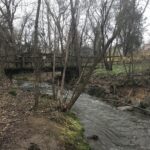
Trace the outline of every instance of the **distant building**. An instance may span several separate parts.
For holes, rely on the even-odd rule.
[[[149,44],[145,44],[142,49],[144,50],[142,51],[150,51],[150,42]]]

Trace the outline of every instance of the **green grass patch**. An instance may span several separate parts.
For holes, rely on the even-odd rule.
[[[58,109],[58,102],[52,99],[49,95],[43,94],[42,94],[40,98],[38,111],[45,110],[49,112],[50,109],[50,121],[54,122],[55,123],[55,127],[56,129],[54,131],[56,136],[60,142],[66,150],[90,150],[90,147],[86,140],[84,136],[84,129],[79,120],[74,113],[69,112],[65,113],[63,113],[59,111],[57,111]]]
[[[108,71],[104,68],[102,68],[99,64],[97,67],[94,73],[94,76],[103,76],[101,77],[106,76],[106,77],[109,76],[116,76],[123,75],[127,75],[125,68],[123,64],[115,64],[113,65],[113,69],[112,71]],[[143,62],[135,64],[134,65],[134,71],[135,75],[136,73],[140,73],[144,72],[143,73],[150,69],[150,67],[149,63],[141,63]],[[126,65],[126,68],[128,72],[129,70],[129,65],[130,64]]]
[[[65,146],[67,150],[72,150],[70,149],[77,150],[90,150],[90,147],[88,143],[87,145],[87,142],[84,137],[84,129],[79,120],[75,115],[75,114],[68,112],[70,113],[65,113],[65,119],[66,119],[64,127],[62,130],[62,136],[64,143],[65,141]]]
[[[99,66],[97,66],[96,70],[94,72],[94,76],[99,76],[103,77],[104,75],[104,77],[111,76],[126,75],[126,73],[125,68],[121,65],[115,65],[114,64],[113,69],[112,71],[108,71],[104,68],[102,68]]]

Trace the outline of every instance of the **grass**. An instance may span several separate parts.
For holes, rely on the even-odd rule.
[[[51,114],[52,115],[50,120],[56,123],[58,127],[57,131],[59,134],[59,136],[57,136],[61,139],[59,139],[64,146],[66,150],[90,150],[90,149],[89,145],[85,139],[84,134],[84,129],[82,125],[79,120],[74,113],[70,112],[64,113],[57,111],[57,108],[55,112],[52,111]],[[44,111],[49,109],[51,107],[55,109],[57,105],[57,102],[55,101],[48,95],[42,94],[44,95],[41,95],[39,106],[39,111],[40,109],[43,110],[44,108]]]
[[[123,66],[119,65],[115,65],[114,64],[113,69],[112,71],[108,71],[104,68],[101,68],[98,66],[94,73],[94,75],[100,76],[99,75],[103,76],[110,75],[108,76],[113,75],[125,74],[125,70],[124,70]]]
[[[70,113],[65,113],[65,120],[66,118],[65,124],[62,129],[62,138],[65,143],[65,145],[66,149],[71,150],[71,149],[76,150],[90,150],[90,148],[89,143],[88,145],[84,137],[84,129],[79,120],[74,114],[69,112]]]
[[[112,71],[108,71],[104,68],[101,68],[100,65],[98,65],[94,73],[95,76],[115,76],[122,75],[126,75],[126,72],[124,67],[123,64],[115,64],[113,65],[113,69]],[[139,73],[144,72],[150,69],[150,67],[149,63],[137,63],[139,64],[135,64],[134,67],[134,71],[135,73]],[[129,65],[126,65],[128,70],[129,66]]]

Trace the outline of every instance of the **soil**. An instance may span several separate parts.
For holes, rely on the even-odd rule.
[[[40,102],[40,106],[36,112],[30,111],[34,103],[34,97],[32,92],[28,92],[22,91],[16,87],[12,86],[9,81],[5,81],[5,84],[1,84],[0,91],[0,150],[71,150],[66,148],[72,141],[71,146],[77,145],[77,143],[82,144],[82,142],[75,141],[77,137],[75,137],[76,135],[80,137],[84,142],[83,132],[82,128],[76,119],[71,117],[57,111],[52,111],[50,107],[56,107],[51,102],[51,106],[45,98],[41,97]],[[75,135],[70,141],[63,140],[66,139],[65,130],[67,130],[69,135],[71,132]],[[78,125],[77,128],[71,123],[75,121],[75,125]],[[83,144],[86,146],[88,146],[85,141]],[[68,118],[68,120],[65,119]]]
[[[51,149],[56,150],[62,149],[62,144],[61,146],[60,140],[57,139],[58,135],[57,136],[59,130],[57,128],[58,125],[54,122],[50,121],[49,117],[48,119],[48,114],[44,115],[40,113],[34,113],[30,111],[31,107],[33,104],[33,94],[28,92],[28,93],[15,89],[17,92],[17,96],[11,95],[9,91],[13,89],[9,87],[8,89],[5,89],[5,91],[1,91],[0,96],[0,149],[3,150],[26,150],[30,148],[31,144],[34,144],[42,150],[47,150]]]
[[[115,76],[117,77],[103,78],[93,78],[90,80],[90,84],[88,85],[87,89],[91,89],[92,86],[93,87],[96,89],[94,90],[95,92],[97,88],[97,92],[95,96],[99,97],[103,100],[114,106],[118,107],[119,106],[134,105],[142,103],[145,103],[150,96],[150,85],[149,87],[150,78],[149,76],[139,77],[134,78],[134,80],[132,81],[124,77],[119,77]],[[94,89],[92,88],[91,92]]]

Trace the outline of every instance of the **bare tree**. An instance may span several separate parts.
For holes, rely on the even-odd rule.
[[[121,12],[123,16],[124,19],[121,21],[125,22],[122,24],[122,28],[120,33],[118,37],[119,39],[119,45],[121,46],[123,53],[124,56],[126,56],[128,55],[130,59],[130,61],[126,68],[128,68],[128,73],[127,73],[129,78],[130,78],[134,71],[134,67],[133,62],[134,64],[134,59],[133,52],[138,50],[142,43],[143,38],[142,33],[143,35],[143,13],[144,13],[147,6],[149,2],[149,0],[147,0],[145,5],[142,11],[140,5],[141,0],[128,0],[126,1],[121,1],[122,5],[121,8]]]
[[[123,25],[124,16],[123,11],[123,6],[122,8],[123,3],[119,0],[116,1],[112,0],[92,1],[86,1],[86,5],[89,4],[85,12],[86,16],[82,22],[84,22],[83,29],[79,28],[79,17],[78,13],[81,2],[77,0],[70,0],[68,4],[69,4],[71,12],[67,11],[69,17],[70,14],[70,19],[71,23],[69,27],[68,37],[67,41],[63,39],[63,28],[59,13],[58,12],[58,16],[54,13],[48,5],[50,14],[53,19],[54,24],[57,28],[59,38],[61,47],[61,52],[63,52],[64,62],[64,66],[60,91],[61,98],[60,103],[62,106],[62,110],[66,111],[70,109],[74,104],[80,95],[83,91],[89,80],[96,66],[101,62],[107,59],[107,54],[111,55],[116,52],[111,53],[113,48],[115,52],[118,47],[118,37],[122,31]],[[71,58],[69,55],[73,49],[73,53],[74,52],[77,59],[76,60],[77,65],[80,71],[80,75],[79,78],[75,84],[73,91],[72,97],[68,100],[64,102],[64,86],[65,76],[69,61],[67,61]],[[90,39],[89,45],[93,45],[93,51],[96,52],[96,57],[90,65],[89,69],[81,69],[80,55],[80,51],[82,44],[86,44],[83,40],[83,35]],[[112,60],[110,62],[112,63]]]
[[[33,57],[34,61],[33,59],[34,64],[35,80],[36,80],[35,83],[35,103],[33,109],[36,110],[38,106],[40,93],[38,83],[39,85],[40,79],[40,71],[41,61],[39,61],[40,59],[39,60],[40,56],[40,51],[38,45],[38,33],[39,35],[38,31],[39,17],[40,14],[41,0],[38,0],[37,13],[36,12],[35,27],[34,35],[33,50]]]
[[[77,26],[77,24],[79,17],[79,11],[78,13],[79,5],[79,0],[74,0],[76,1],[70,0],[71,14],[71,19],[70,32],[71,44],[69,48],[72,50],[75,56],[78,70],[79,70],[79,75],[81,72],[81,63],[80,56],[79,37]]]
[[[101,21],[98,14],[98,19],[96,18],[95,17],[94,14],[95,13],[97,17],[97,12],[95,12],[94,13],[92,9],[91,11],[90,22],[91,22],[94,33],[93,47],[95,48],[94,51],[99,51],[99,54],[95,59],[93,63],[87,72],[82,76],[78,85],[74,90],[73,94],[71,98],[70,102],[67,103],[66,106],[65,110],[70,110],[80,95],[83,91],[89,80],[98,63],[102,61],[109,47],[113,42],[117,36],[120,31],[120,26],[116,25],[118,24],[118,21],[114,22],[115,24],[110,36],[107,39],[105,34],[106,28],[108,24],[110,17],[109,19],[109,15],[111,12],[112,6],[114,2],[114,0],[112,0],[109,2],[104,0],[100,3],[99,7],[102,9],[98,9],[101,10],[105,9],[105,13],[101,12],[99,12],[101,17]],[[95,18],[95,23],[91,18],[94,18]],[[92,25],[95,24],[96,24],[96,26]],[[95,11],[98,11],[96,10],[94,10]],[[98,4],[97,2],[96,4]]]
[[[61,110],[64,111],[70,110],[80,95],[83,91],[94,71],[97,65],[102,62],[105,62],[105,65],[110,69],[112,69],[113,58],[108,61],[107,57],[111,57],[118,49],[121,54],[121,47],[124,52],[129,48],[135,48],[136,41],[128,41],[128,37],[132,39],[132,33],[137,33],[137,31],[140,31],[139,24],[140,23],[139,14],[134,12],[135,11],[137,10],[137,5],[132,5],[136,9],[127,9],[126,4],[130,5],[121,0],[88,0],[84,1],[74,0],[69,0],[63,1],[59,0],[55,0],[55,4],[47,0],[43,1],[45,2],[43,4],[41,0],[38,0],[38,5],[36,11],[35,23],[33,19],[32,15],[27,13],[26,16],[22,22],[22,27],[19,33],[18,40],[20,47],[24,44],[23,38],[31,44],[28,45],[32,45],[33,55],[33,61],[35,73],[36,80],[35,87],[35,104],[34,108],[36,109],[38,105],[39,93],[40,93],[38,85],[40,81],[40,71],[42,62],[42,58],[41,50],[42,52],[47,48],[52,55],[51,59],[53,74],[52,72],[53,94],[53,98],[57,100],[59,103]],[[78,79],[74,80],[73,89],[72,93],[71,98],[65,96],[66,91],[65,88],[65,80],[68,76],[67,72],[72,62],[76,64],[73,71],[77,69],[79,73]],[[3,32],[6,30],[10,37],[14,36],[14,30],[12,18],[15,18],[13,14],[16,13],[17,3],[15,3],[16,8],[11,11],[11,17],[7,17],[3,14],[5,9],[1,8],[1,13],[2,19],[6,21],[7,23],[0,24],[0,33],[6,36]],[[81,51],[84,46],[90,49],[95,55],[92,60],[92,61],[86,58],[87,62],[84,62],[81,58]],[[57,65],[58,57],[62,67],[62,75],[61,80],[59,85],[56,84],[55,75]],[[7,7],[11,4],[5,2],[12,2],[12,0],[3,0],[3,4],[6,8],[6,14],[10,13]],[[139,15],[136,15],[131,19],[128,15],[129,12],[133,12]],[[57,90],[55,89],[59,89],[59,97],[57,94]],[[142,16],[143,10],[140,14],[140,17]],[[137,18],[134,23],[134,17]],[[41,6],[44,8],[41,11]],[[137,26],[134,28],[133,24]],[[42,17],[40,19],[40,13]],[[147,6],[147,2],[145,7]],[[138,23],[136,22],[138,19]]]

